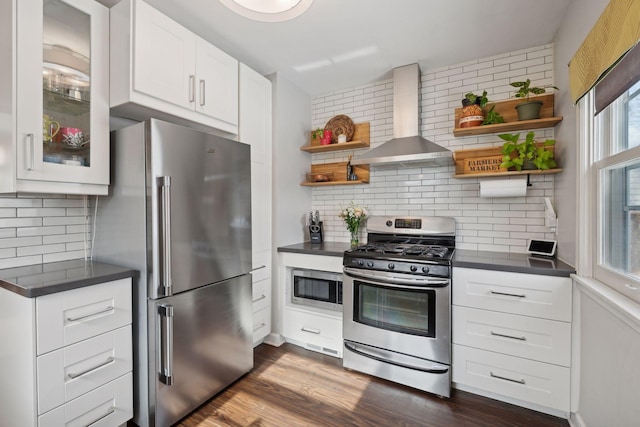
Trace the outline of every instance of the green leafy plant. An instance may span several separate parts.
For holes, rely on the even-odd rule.
[[[488,102],[487,93],[486,91],[483,91],[482,95],[476,95],[472,92],[466,93],[462,102],[463,106],[474,105],[478,105],[482,108],[484,108]]]
[[[318,128],[312,131],[312,138],[314,139],[318,139],[322,138],[324,130],[322,128]]]
[[[556,167],[556,163],[554,159],[554,154],[552,150],[546,150],[546,147],[555,145],[555,140],[547,140],[543,142],[541,146],[537,146],[534,140],[534,132],[527,132],[526,139],[522,142],[518,142],[520,134],[502,134],[498,136],[505,141],[501,151],[503,155],[503,161],[500,168],[514,168],[518,171],[521,171],[526,162],[529,161],[535,165],[537,169],[542,170],[550,169]]]
[[[540,94],[545,93],[547,88],[548,89],[552,88],[558,91],[558,88],[552,85],[547,85],[536,87],[531,87],[531,83],[530,79],[525,80],[527,81],[512,82],[509,84],[513,87],[518,88],[518,89],[514,96],[517,98],[525,98],[527,102],[531,93],[536,95]]]
[[[498,112],[494,110],[495,106],[496,105],[492,105],[491,109],[486,113],[484,122],[481,124],[484,125],[495,124],[500,123],[504,123],[505,121],[503,117]]]

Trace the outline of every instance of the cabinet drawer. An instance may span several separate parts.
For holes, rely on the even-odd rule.
[[[132,370],[132,333],[131,324],[121,328],[61,349],[50,352],[37,358],[37,380],[38,414],[42,414],[56,407],[74,399],[89,391],[97,388]]]
[[[572,286],[570,278],[527,274],[470,269],[455,267],[453,271],[452,290],[452,303],[456,305],[549,319],[571,322],[571,294]]]
[[[253,311],[254,313],[265,308],[271,306],[271,296],[270,281],[268,279],[252,283],[252,297]]]
[[[36,299],[37,354],[39,355],[121,327],[131,323],[131,279],[123,279],[111,282],[44,296]]]
[[[256,343],[261,340],[271,332],[271,312],[270,307],[267,307],[253,313],[253,342]]]
[[[284,319],[284,335],[287,340],[291,339],[305,344],[310,344],[308,348],[317,350],[330,349],[338,354],[342,354],[343,339],[342,338],[342,321],[340,318],[288,308],[286,308]]]
[[[58,427],[62,426],[71,427],[89,426],[94,427],[108,427],[121,425],[133,417],[133,385],[132,374],[129,373],[84,395],[38,417],[38,427]]]
[[[564,411],[569,411],[570,395],[570,369],[553,365],[500,354],[459,345],[453,345],[453,381],[459,383],[535,404]]]
[[[252,278],[254,282],[263,280],[267,279],[271,277],[271,253],[270,249],[265,251],[253,252],[252,257]]]
[[[453,306],[452,314],[453,324],[452,330],[454,343],[544,362],[570,367],[571,331],[571,324],[569,323],[469,308],[465,307]]]

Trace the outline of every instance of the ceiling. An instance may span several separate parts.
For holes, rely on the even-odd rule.
[[[313,96],[390,77],[392,68],[417,62],[425,70],[548,43],[552,41],[571,0],[316,0],[304,14],[288,22],[265,23],[253,21],[235,14],[217,0],[145,0],[150,4],[186,27],[264,75],[276,72]],[[110,7],[120,0],[98,0]]]

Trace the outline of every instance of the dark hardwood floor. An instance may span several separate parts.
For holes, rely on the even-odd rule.
[[[407,387],[341,368],[341,360],[306,350],[290,344],[285,344],[278,348],[263,344],[255,349],[255,366],[252,371],[177,424],[181,427],[240,426],[247,427],[332,426],[358,426],[485,427],[566,427],[570,424],[565,420],[454,389],[451,399],[445,399]]]

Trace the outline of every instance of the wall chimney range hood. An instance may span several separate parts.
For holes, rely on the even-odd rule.
[[[451,151],[419,136],[419,92],[420,72],[417,63],[397,68],[393,69],[393,114],[394,138],[351,160],[353,165],[369,164],[373,165],[384,164],[426,163],[434,166],[449,165],[453,164]]]

